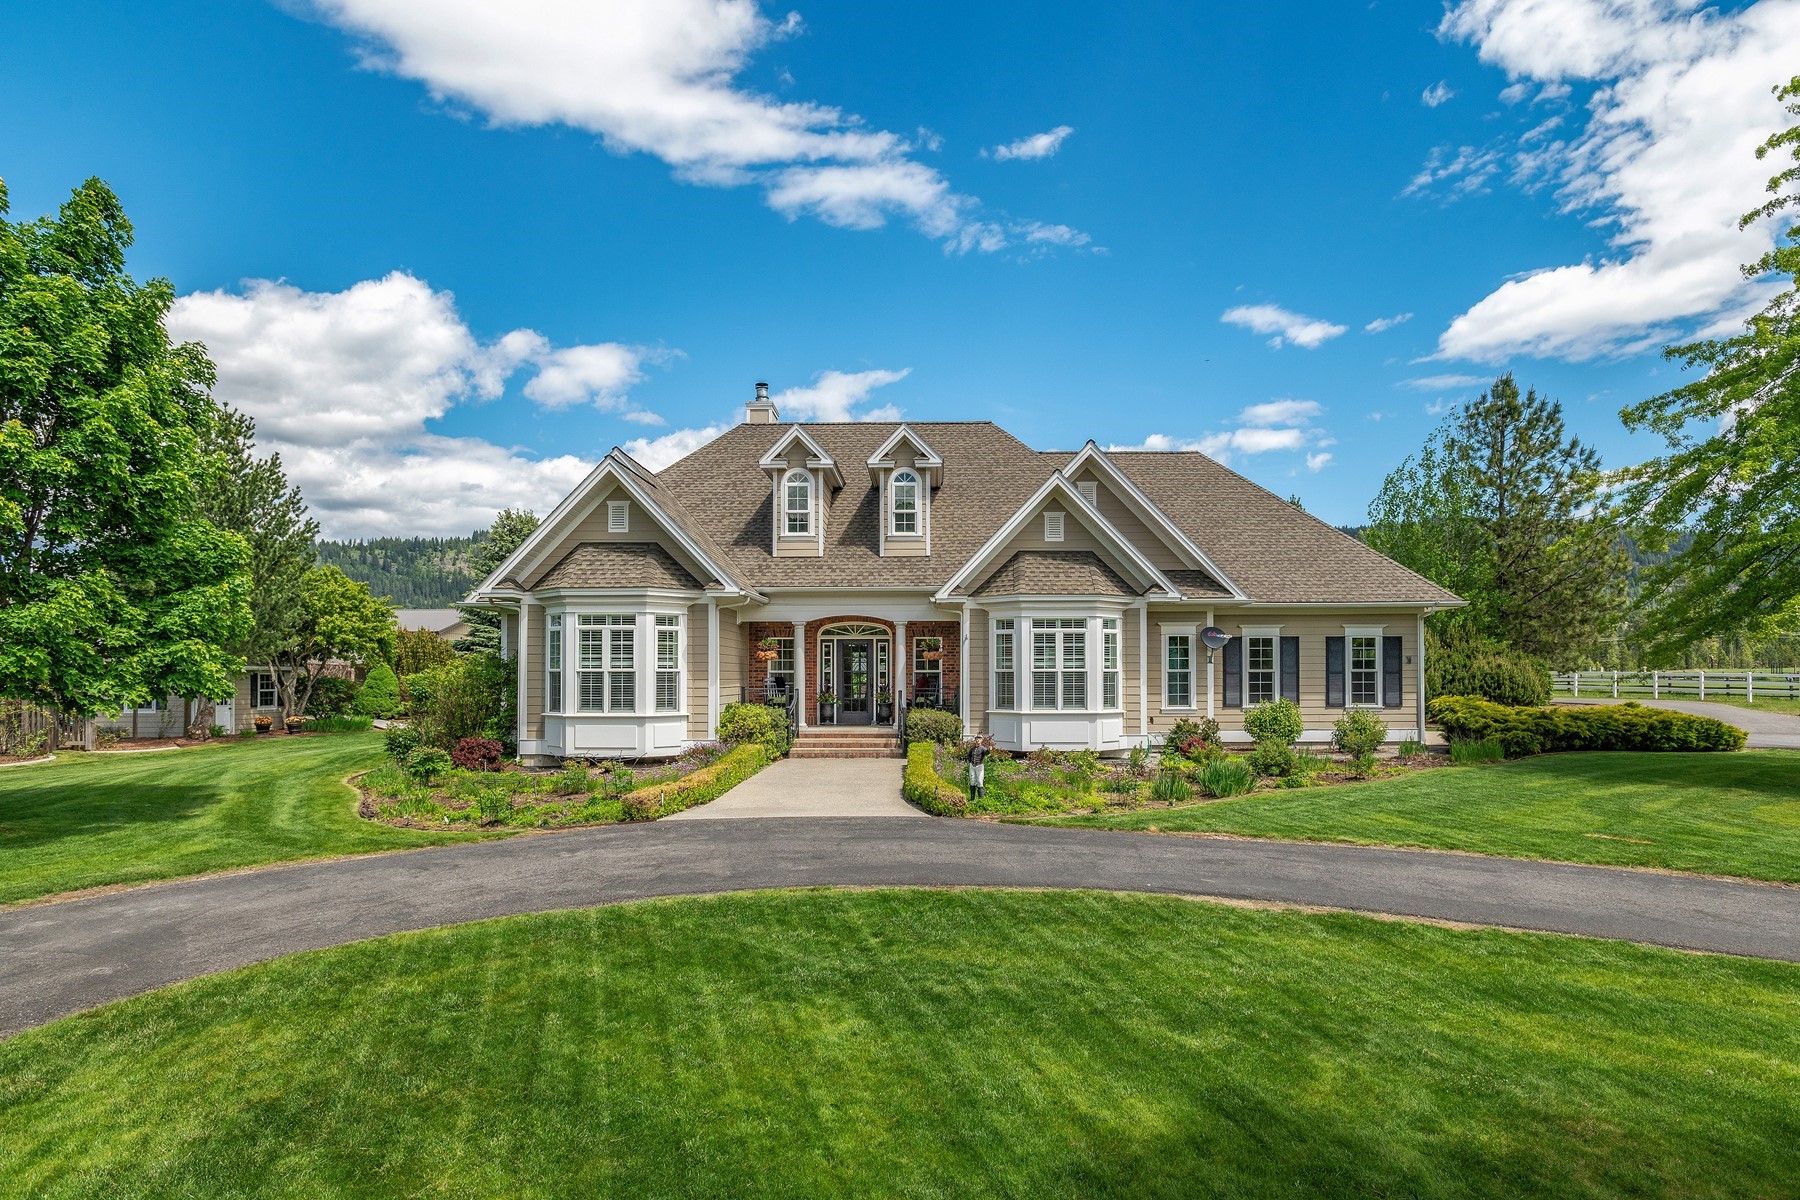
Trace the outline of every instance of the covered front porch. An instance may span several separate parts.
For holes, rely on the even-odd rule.
[[[962,621],[952,619],[849,613],[790,620],[761,619],[741,624],[745,667],[738,698],[791,708],[800,729],[824,726],[900,728],[909,707],[931,707],[959,713],[964,712]]]

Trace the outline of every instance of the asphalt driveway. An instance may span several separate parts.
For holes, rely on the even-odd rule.
[[[1800,717],[1772,711],[1704,701],[1648,699],[1632,697],[1633,701],[1645,706],[1715,718],[1746,731],[1750,748],[1771,749],[1800,749]],[[1556,702],[1564,704],[1609,704],[1618,702],[1608,699],[1592,700],[1563,698]]]
[[[1800,889],[1621,869],[1392,849],[999,825],[964,821],[816,817],[672,822],[615,826],[259,870],[0,911],[0,1035],[180,980],[293,953],[403,931],[494,917],[664,896],[792,886],[977,886],[1105,889],[1268,901],[1639,941],[1673,947],[1800,961]]]

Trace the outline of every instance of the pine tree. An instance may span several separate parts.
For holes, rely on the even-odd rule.
[[[502,564],[538,527],[539,518],[530,511],[509,509],[500,510],[489,530],[484,531],[470,558],[471,569],[477,581],[483,580]],[[470,633],[455,644],[458,651],[466,653],[499,653],[500,615],[492,610],[458,605],[461,614],[470,626]]]

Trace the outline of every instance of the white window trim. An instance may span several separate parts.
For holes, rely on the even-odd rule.
[[[1200,645],[1197,632],[1200,626],[1196,624],[1159,624],[1161,655],[1158,674],[1161,682],[1161,706],[1164,711],[1181,712],[1193,712],[1198,710],[1195,677],[1198,671],[1197,658]],[[1186,637],[1188,644],[1189,701],[1183,705],[1172,704],[1169,699],[1169,644],[1172,637]]]
[[[568,676],[566,671],[569,622],[562,612],[546,614],[544,701],[542,712],[549,715],[563,715],[568,693]],[[555,640],[556,658],[552,662],[551,647],[553,635]],[[556,684],[553,697],[552,678],[554,674]]]
[[[922,496],[924,490],[923,479],[917,471],[908,467],[894,472],[889,481],[887,534],[889,538],[900,540],[922,539],[924,535],[924,504]],[[913,509],[914,529],[910,531],[897,530],[897,504],[898,488],[903,484],[902,475],[910,476],[910,482],[913,492]]]
[[[779,537],[783,539],[809,539],[814,537],[817,509],[817,482],[812,473],[795,467],[782,473],[778,483],[778,497],[780,501],[779,518],[777,526]],[[790,482],[794,482],[796,476],[805,481],[807,490],[806,529],[798,531],[789,530],[789,513],[799,511],[788,508],[788,495]]]
[[[1074,714],[1107,711],[1100,706],[1099,652],[1097,643],[1100,617],[1083,613],[1034,613],[1020,620],[1015,629],[1025,635],[1015,640],[1015,671],[1020,678],[1015,684],[1015,697],[1019,711]],[[1035,656],[1035,641],[1038,622],[1055,622],[1078,621],[1075,627],[1054,626],[1043,631],[1055,634],[1055,665],[1050,672],[1056,678],[1057,704],[1040,708],[1036,703],[1035,676],[1038,672]],[[1083,637],[1083,664],[1081,670],[1085,695],[1082,705],[1074,706],[1063,703],[1065,676],[1077,671],[1065,664],[1064,634],[1080,633]]]
[[[1008,616],[990,617],[989,628],[990,637],[989,652],[989,706],[991,711],[1012,712],[1022,711],[1020,704],[1020,628],[1022,624],[1028,629],[1030,619]],[[1012,677],[1013,698],[1011,705],[1001,706],[997,702],[999,668],[998,663],[998,638],[1003,635],[1012,638],[1012,666],[1008,672]],[[1008,628],[999,627],[1004,620]]]
[[[1271,700],[1280,699],[1284,664],[1281,632],[1283,625],[1264,625],[1260,626],[1239,626],[1239,636],[1242,640],[1242,648],[1240,656],[1240,700],[1244,709],[1251,707],[1249,693],[1249,639],[1262,637],[1273,638],[1274,662]]]
[[[1344,706],[1346,710],[1361,709],[1372,711],[1385,711],[1386,706],[1382,701],[1385,666],[1384,625],[1362,626],[1344,625]],[[1352,663],[1353,659],[1353,640],[1357,637],[1373,637],[1375,644],[1375,690],[1376,702],[1372,704],[1357,704],[1352,701],[1353,689]]]
[[[575,704],[557,713],[545,708],[546,713],[570,719],[671,720],[689,717],[691,705],[691,633],[686,605],[659,603],[648,606],[605,606],[573,603],[554,612],[563,618],[564,701],[573,696]],[[601,629],[633,628],[634,705],[631,712],[611,707],[611,681],[606,682],[602,709],[587,709],[580,707],[579,655],[581,620],[583,616],[607,618],[626,616],[633,618],[630,626],[601,625]],[[658,710],[655,706],[657,616],[677,617],[678,653],[677,710]],[[610,634],[603,642],[604,673],[612,675]]]
[[[630,504],[628,500],[608,500],[607,505],[607,529],[609,533],[628,533],[630,526],[629,514]]]
[[[266,710],[277,709],[280,705],[279,688],[273,672],[267,671],[254,671],[249,673],[248,687],[250,706],[253,710],[259,709]],[[266,705],[258,703],[258,690],[257,681],[260,678],[269,680],[269,689],[273,699],[271,703]]]

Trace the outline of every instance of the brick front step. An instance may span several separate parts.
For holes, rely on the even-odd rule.
[[[834,746],[809,746],[796,744],[790,751],[790,757],[795,758],[826,759],[893,759],[903,757],[898,748],[854,748]]]

